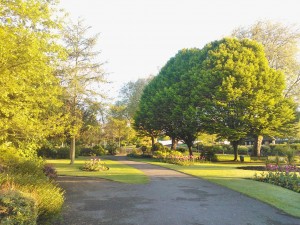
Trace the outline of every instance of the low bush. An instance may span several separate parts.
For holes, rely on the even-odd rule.
[[[41,224],[46,224],[50,221],[58,216],[61,210],[64,200],[64,191],[59,187],[50,179],[45,175],[45,169],[43,161],[36,158],[25,158],[18,155],[18,151],[12,148],[0,148],[0,161],[3,166],[4,170],[0,174],[0,184],[3,190],[14,190],[19,191],[30,197],[34,200],[37,210],[38,222]],[[46,167],[49,173],[53,175],[53,171]]]
[[[80,151],[79,155],[82,156],[90,156],[92,155],[101,156],[106,154],[106,150],[101,146],[97,145],[91,148],[81,148]]]
[[[215,151],[213,148],[211,148],[201,151],[200,156],[202,158],[206,160],[207,161],[217,161],[217,159]]]
[[[138,149],[134,149],[130,152],[132,153],[127,154],[128,157],[137,158],[152,158],[153,156],[151,150],[151,148],[147,148],[150,150],[148,152],[148,150],[145,152],[144,153],[141,149],[137,148]]]
[[[188,149],[180,147],[181,148],[177,148],[176,151],[178,151],[182,153],[185,153]]]
[[[44,146],[44,147],[39,148],[37,152],[38,156],[45,158],[58,159],[66,159],[70,158],[70,148],[68,147],[54,147]],[[79,146],[78,148],[77,146],[75,152],[75,157],[77,158],[79,154],[80,150]]]
[[[0,218],[1,224],[6,225],[35,225],[37,222],[37,214],[38,216],[37,210],[34,199],[25,195],[19,191],[5,191],[0,193]]]
[[[44,174],[50,179],[53,180],[57,178],[57,172],[55,168],[50,164],[45,164],[43,170]]]
[[[84,166],[80,168],[81,170],[86,171],[104,171],[109,170],[109,167],[106,166],[104,162],[101,161],[101,159],[95,156],[92,156],[90,160],[85,162]]]
[[[109,142],[108,144],[107,142],[106,149],[108,152],[108,154],[112,155],[116,155],[118,153],[117,148],[118,150],[118,146],[117,143],[113,142]]]
[[[151,149],[152,151],[152,152],[164,150],[164,146],[160,143],[158,142],[154,144]]]
[[[232,161],[234,159],[234,155],[232,154],[225,155],[221,154],[217,154],[215,155],[216,161]],[[246,155],[243,155],[244,159],[244,162],[249,162],[251,161],[251,157]],[[238,155],[238,160],[240,160],[239,156]]]

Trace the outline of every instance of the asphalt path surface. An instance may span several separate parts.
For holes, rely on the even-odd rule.
[[[62,225],[177,225],[300,225],[300,219],[289,216],[282,212],[268,205],[231,190],[191,176],[157,166],[143,163],[130,161],[125,157],[116,158],[123,163],[134,167],[142,171],[150,177],[150,182],[146,184],[134,185],[115,182],[102,179],[98,179],[78,177],[59,177],[59,184],[66,190],[66,202],[62,220],[55,224]]]

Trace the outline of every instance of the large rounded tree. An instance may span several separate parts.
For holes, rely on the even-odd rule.
[[[283,73],[270,68],[262,45],[254,41],[247,39],[239,40],[230,38],[226,38],[221,40],[210,43],[203,50],[206,55],[206,59],[202,63],[201,73],[197,75],[203,80],[199,84],[197,95],[200,96],[199,101],[205,102],[200,114],[202,122],[210,133],[216,133],[221,137],[228,139],[233,146],[235,155],[235,161],[237,158],[237,147],[240,140],[248,135],[254,136],[255,142],[254,154],[259,156],[262,137],[265,135],[273,135],[282,126],[293,121],[295,110],[290,100],[284,99],[283,93],[285,86],[284,77]]]

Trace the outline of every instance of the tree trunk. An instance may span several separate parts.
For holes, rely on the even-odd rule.
[[[192,145],[188,145],[189,153],[190,156],[193,156],[192,147]]]
[[[178,142],[175,137],[172,137],[172,143],[171,148],[172,150],[176,150]]]
[[[262,135],[258,135],[256,136],[255,137],[253,151],[253,155],[256,156],[260,157],[261,155],[261,149],[263,138],[263,136]]]
[[[153,136],[151,136],[151,142],[152,148],[154,146],[155,142],[155,137]]]
[[[70,164],[74,164],[75,158],[75,146],[76,148],[75,144],[76,140],[75,136],[73,137],[71,137],[70,153],[70,161],[71,159]]]
[[[231,144],[233,148],[234,152],[234,161],[237,161],[238,153],[238,143],[240,142],[236,141],[232,141]]]

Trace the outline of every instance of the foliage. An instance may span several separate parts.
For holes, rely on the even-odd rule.
[[[116,150],[118,149],[118,145],[114,142],[108,142],[106,146],[106,149],[110,155],[115,155],[119,152]]]
[[[44,174],[51,180],[55,180],[57,177],[57,172],[55,168],[54,169],[53,165],[49,164],[45,164],[43,170]]]
[[[152,151],[152,152],[164,150],[164,146],[160,143],[158,142],[154,144],[151,149]]]
[[[214,150],[212,149],[207,149],[202,151],[201,152],[200,157],[203,158],[207,161],[213,161],[211,162],[217,161],[217,158]]]
[[[61,64],[61,68],[58,72],[62,85],[65,90],[65,110],[70,113],[70,118],[68,122],[69,127],[68,134],[71,140],[70,151],[71,164],[74,163],[75,157],[75,151],[76,139],[80,134],[80,130],[83,124],[82,108],[86,108],[93,105],[98,105],[99,97],[103,97],[99,85],[104,82],[104,74],[101,63],[97,62],[97,59],[99,52],[94,51],[98,36],[88,37],[88,32],[90,28],[84,24],[83,20],[78,20],[76,24],[71,24],[65,27],[62,34],[67,56],[67,60]]]
[[[289,172],[288,169],[285,171],[278,171],[274,172],[271,170],[267,172],[264,172],[258,175],[257,173],[254,178],[255,180],[268,183],[283,187],[294,191],[300,193],[300,187],[299,182],[300,184],[300,178],[299,173],[295,172]]]
[[[36,147],[47,137],[54,135],[60,134],[64,132],[66,115],[61,114],[62,103],[61,98],[62,90],[60,86],[59,81],[55,76],[55,72],[58,60],[62,58],[62,48],[57,44],[58,40],[57,32],[60,28],[59,13],[56,13],[57,2],[53,0],[14,0],[10,1],[1,1],[0,6],[0,44],[1,48],[0,61],[0,85],[1,89],[0,93],[0,143],[11,143],[26,155],[34,155]]]
[[[48,146],[44,146],[40,148],[37,151],[38,156],[40,156],[44,158],[61,159],[66,159],[70,157],[70,151],[69,147],[58,147]],[[76,147],[75,156],[76,157],[78,157],[80,149]]]
[[[121,99],[119,103],[116,103],[120,105],[124,105],[125,107],[124,111],[127,119],[129,120],[133,119],[135,113],[138,109],[139,104],[141,96],[145,87],[153,78],[153,76],[149,76],[148,78],[141,78],[135,81],[136,82],[131,81],[125,84],[121,89],[120,93]]]
[[[215,157],[217,162],[228,161],[232,161],[234,159],[234,155],[232,154],[225,154],[227,155],[219,154],[215,154]],[[244,155],[239,155],[242,156],[244,158],[244,162],[251,162],[252,160],[250,156]]]
[[[287,123],[292,123],[295,118],[295,109],[291,100],[284,98],[283,94],[284,86],[284,77],[282,73],[269,67],[262,45],[254,41],[247,39],[238,40],[234,39],[226,38],[219,41],[213,42],[205,46],[203,50],[207,55],[202,64],[203,66],[202,79],[206,82],[202,82],[197,95],[206,97],[202,101],[206,101],[199,114],[203,124],[210,133],[217,133],[219,137],[225,138],[231,142],[234,148],[236,158],[237,156],[237,147],[242,138],[248,135],[252,135],[257,138],[257,144],[254,153],[260,155],[260,145],[259,138],[263,135],[274,135],[280,133],[279,128],[285,127]]]
[[[241,27],[235,30],[232,35],[237,37],[241,39],[245,38],[249,38],[257,41],[263,44],[269,64],[272,68],[282,70],[286,75],[286,81],[285,96],[289,97],[291,96],[299,100],[299,91],[300,79],[298,55],[299,52],[298,45],[300,38],[300,33],[298,28],[294,25],[288,25],[282,24],[278,22],[264,21],[259,21],[254,24],[248,27]]]
[[[52,219],[57,217],[61,210],[64,200],[64,194],[63,190],[59,187],[45,175],[44,170],[44,162],[36,158],[34,159],[22,158],[16,149],[9,147],[3,147],[3,145],[0,149],[0,161],[4,171],[0,173],[0,185],[2,188],[2,190],[16,190],[21,192],[34,199],[35,204],[37,207],[38,221],[42,222],[45,224]]]
[[[114,142],[118,143],[118,147],[121,147],[122,144],[126,145],[127,144],[134,141],[133,140],[135,135],[135,131],[133,129],[130,125],[131,120],[127,118],[126,111],[126,107],[125,105],[121,105],[115,104],[117,105],[111,105],[106,119],[107,121],[104,127],[105,137],[109,142]]]
[[[95,155],[91,157],[89,161],[86,161],[84,165],[80,169],[84,171],[104,171],[109,170],[109,167],[106,166],[104,162],[102,162],[100,158],[95,156]]]
[[[89,156],[94,155],[99,156],[104,155],[106,154],[106,150],[100,145],[96,145],[91,148],[81,148],[80,151],[79,155],[82,156]]]
[[[127,154],[128,157],[137,158],[139,158],[143,156],[144,154],[144,152],[142,150],[138,149],[134,149],[130,152],[132,153]],[[147,148],[145,145],[146,149],[147,149]]]
[[[37,207],[36,207],[34,199],[30,197],[28,197],[21,192],[17,191],[4,191],[0,193],[0,216],[1,224],[4,225],[35,225],[37,220]]]

